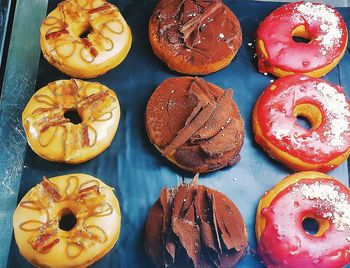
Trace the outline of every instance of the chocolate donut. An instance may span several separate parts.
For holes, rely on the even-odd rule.
[[[232,98],[233,91],[230,89],[224,90],[197,77],[182,77],[180,78],[169,78],[162,82],[154,92],[147,105],[146,112],[146,127],[150,140],[163,155],[169,160],[185,170],[202,173],[218,169],[235,164],[241,159],[239,154],[243,144],[244,136],[243,122],[238,108]]]
[[[149,37],[154,53],[167,64],[169,68],[178,72],[187,74],[200,75],[208,74],[219,70],[227,66],[233,59],[241,45],[242,41],[242,34],[240,24],[233,12],[220,0],[205,1],[201,0],[180,0],[164,1],[158,3],[150,19],[149,26]]]
[[[238,209],[230,199],[221,193],[207,187],[201,185],[197,185],[197,180],[195,176],[195,180],[190,184],[182,184],[172,189],[164,188],[161,192],[160,196],[149,212],[145,227],[145,247],[147,252],[158,267],[194,267],[198,268],[211,267],[218,267],[225,268],[233,267],[245,253],[248,244],[246,227],[242,217]]]

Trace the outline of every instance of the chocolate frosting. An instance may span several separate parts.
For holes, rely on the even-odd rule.
[[[172,51],[174,55],[182,54],[186,62],[197,63],[209,63],[218,61],[224,59],[234,51],[237,51],[240,46],[242,41],[240,25],[236,17],[221,0],[163,0],[157,5],[151,18],[151,23],[158,24],[158,31],[157,33],[160,43]]]
[[[231,200],[221,193],[201,185],[197,185],[197,176],[191,184],[183,184],[172,189],[164,188],[159,198],[150,210],[145,229],[145,244],[146,250],[158,267],[193,267],[197,268],[208,267],[231,267],[235,265],[244,254],[248,244],[246,227],[240,212]]]
[[[237,163],[240,158],[239,153],[242,146],[244,137],[243,122],[239,111],[232,98],[233,93],[231,89],[223,90],[197,77],[183,77],[181,78],[173,78],[165,80],[156,90],[148,102],[146,113],[146,125],[149,136],[151,140],[162,153],[170,160],[176,163],[181,167],[191,171],[200,172],[205,172],[213,170]]]

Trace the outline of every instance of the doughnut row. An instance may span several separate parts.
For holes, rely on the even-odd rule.
[[[337,66],[346,51],[348,39],[346,24],[340,14],[329,5],[307,2],[292,2],[275,10],[261,22],[256,32],[256,48],[259,72],[280,77],[268,86],[258,99],[252,112],[252,128],[255,140],[269,155],[296,173],[283,179],[263,195],[257,207],[255,228],[258,245],[257,254],[266,267],[343,267],[350,263],[350,189],[336,179],[326,174],[347,160],[350,154],[350,104],[342,88],[321,78]],[[148,26],[150,43],[153,51],[171,70],[184,74],[191,75],[165,79],[154,91],[148,101],[145,113],[145,126],[150,141],[165,158],[179,168],[196,174],[191,183],[162,189],[159,197],[150,209],[145,225],[144,247],[156,267],[234,267],[248,252],[247,227],[238,208],[226,195],[199,183],[199,174],[213,171],[238,164],[245,135],[243,118],[235,101],[233,89],[223,89],[196,75],[205,75],[221,70],[231,63],[242,44],[242,32],[238,18],[221,0],[160,0],[153,10]],[[116,6],[104,0],[67,0],[62,2],[43,20],[40,30],[40,45],[45,59],[56,68],[73,78],[52,82],[37,91],[29,101],[22,114],[22,121],[29,145],[36,154],[49,161],[70,164],[79,164],[90,160],[102,153],[110,146],[117,131],[121,113],[117,95],[114,90],[97,82],[84,81],[79,79],[98,77],[119,65],[127,57],[132,41],[131,30]],[[113,189],[99,179],[86,174],[77,173],[50,178],[45,177],[21,199],[13,216],[14,234],[20,253],[33,265],[39,267],[87,267],[106,255],[116,245],[121,229],[121,213],[118,200]],[[302,126],[298,118],[303,118],[310,123],[309,127]]]

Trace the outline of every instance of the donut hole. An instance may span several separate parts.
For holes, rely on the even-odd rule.
[[[59,228],[64,231],[68,231],[72,230],[75,226],[77,222],[76,218],[72,211],[68,209],[65,209],[61,211],[61,217],[59,221]]]
[[[311,39],[300,37],[302,36],[292,36],[293,41],[297,43],[306,43],[306,44],[311,42]]]
[[[73,110],[68,110],[64,113],[64,117],[67,119],[69,119],[71,123],[75,124],[79,124],[83,121],[82,120],[77,110],[75,109],[71,109]]]
[[[300,25],[302,26],[299,26],[292,31],[292,38],[294,42],[299,43],[306,43],[306,44],[311,42],[312,40],[312,36],[305,26],[304,25]]]
[[[82,38],[87,38],[90,33],[91,33],[92,29],[93,28],[89,25],[85,26],[87,27],[82,28],[80,33],[79,34],[79,38],[84,39]]]
[[[305,117],[301,115],[298,115],[297,118],[297,124],[307,130],[308,130],[312,129],[312,125],[310,121]]]
[[[319,232],[320,226],[320,225],[317,219],[309,217],[307,217],[302,221],[302,225],[305,232],[309,235],[315,235]]]
[[[82,38],[87,38],[90,33],[90,29],[85,31],[79,35],[79,38],[84,39]]]
[[[303,128],[307,130],[315,129],[319,127],[321,125],[323,118],[322,113],[318,107],[312,104],[306,103],[308,104],[300,104],[295,107],[293,113],[296,119],[296,124]]]
[[[330,223],[329,219],[315,216],[313,213],[309,213],[304,216],[302,223],[303,230],[304,230],[306,234],[313,236],[318,237],[322,236],[330,227]]]

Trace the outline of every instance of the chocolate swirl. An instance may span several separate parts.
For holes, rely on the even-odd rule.
[[[190,185],[183,184],[172,189],[164,188],[159,198],[150,210],[145,229],[145,244],[146,250],[158,267],[193,267],[197,268],[206,267],[231,267],[236,264],[244,254],[248,244],[245,224],[239,211],[232,201],[221,193],[201,185],[197,185],[197,176]]]

